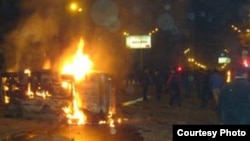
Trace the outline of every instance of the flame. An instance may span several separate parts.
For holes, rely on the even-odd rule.
[[[52,95],[47,91],[37,91],[36,94],[36,96],[43,97],[41,98],[46,99],[47,97],[51,97]]]
[[[89,56],[83,53],[84,44],[84,40],[81,38],[78,44],[78,46],[75,54],[71,59],[67,59],[67,62],[63,66],[62,70],[62,74],[66,74],[71,75],[74,77],[75,81],[78,81],[83,79],[85,75],[86,74],[91,70],[92,66],[92,62],[89,58]],[[68,124],[74,124],[81,125],[86,123],[87,118],[84,114],[82,110],[79,109],[81,103],[76,89],[75,88],[74,84],[71,84],[72,102],[72,104],[71,105],[67,107],[63,107],[63,110],[66,114],[66,116],[68,120]],[[61,84],[65,87],[69,87],[65,83]]]
[[[26,74],[30,77],[31,75],[31,70],[29,69],[25,69],[24,72]]]
[[[51,97],[51,93],[50,95],[49,92],[44,90],[40,91],[42,90],[35,90],[35,91],[34,93],[31,89],[31,83],[29,80],[28,84],[27,93],[26,93],[28,97],[28,98],[32,99],[36,97],[34,96],[42,97],[44,99],[48,98],[46,97]],[[29,69],[25,69],[24,72],[30,79],[31,76],[31,70]]]
[[[90,57],[82,52],[84,47],[84,40],[81,38],[79,42],[77,50],[75,56],[65,64],[62,70],[62,74],[69,74],[74,76],[75,80],[81,80],[85,75],[85,74],[91,70],[93,62],[88,58]]]
[[[67,107],[63,107],[63,111],[65,112],[68,119],[68,124],[71,124],[82,125],[86,123],[87,118],[84,114],[79,108],[79,101],[78,94],[75,90],[73,85],[72,97],[73,95],[72,103],[73,104]]]
[[[28,85],[27,96],[30,98],[34,98],[34,94],[31,90],[31,85],[29,81]]]
[[[31,84],[29,81],[28,85],[27,96],[30,98],[34,98],[34,92],[31,91]],[[31,77],[31,70],[30,69],[26,69],[25,68],[24,73],[28,75],[28,77]]]

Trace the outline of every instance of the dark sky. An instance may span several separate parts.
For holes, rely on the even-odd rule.
[[[207,60],[208,55],[216,54],[213,57],[216,62],[216,57],[225,46],[226,39],[227,40],[235,37],[227,35],[231,32],[230,25],[235,24],[241,26],[249,19],[248,14],[250,13],[248,9],[249,4],[249,0],[136,0],[113,0],[119,10],[119,14],[107,13],[103,17],[107,16],[108,17],[106,21],[99,17],[99,19],[94,19],[91,16],[91,9],[96,1],[86,0],[85,2],[81,1],[86,13],[85,15],[79,18],[84,18],[84,20],[79,20],[80,25],[82,30],[84,30],[85,37],[93,42],[97,40],[99,41],[104,40],[108,41],[107,46],[113,45],[115,43],[119,46],[123,46],[122,39],[119,43],[117,41],[124,30],[132,34],[146,34],[155,27],[159,27],[159,32],[152,37],[152,49],[144,51],[144,61],[145,65],[160,67],[154,64],[160,64],[164,67],[170,64],[177,63],[180,57],[181,52],[187,47],[192,46],[195,51],[195,55],[203,62],[211,62],[211,59]],[[30,16],[37,11],[43,16],[47,16],[50,10],[49,7],[57,8],[68,3],[70,0],[58,1],[42,1],[34,0],[27,3],[25,9],[22,2],[27,2],[27,0],[0,0],[0,27],[1,41],[4,42],[5,35],[16,30],[16,26],[22,22],[24,27],[25,18]],[[51,37],[52,38],[59,38],[63,42],[70,36],[69,33],[71,23],[66,22],[72,20],[70,16],[65,13],[56,10],[58,16],[61,16],[56,20],[64,22],[59,22],[58,27],[59,27]],[[120,52],[121,48],[112,49],[113,54]],[[114,20],[118,14],[119,19]],[[108,26],[107,26],[110,22],[114,22]],[[61,5],[57,6],[60,1]],[[117,9],[113,9],[110,11],[114,11]],[[29,17],[25,20],[29,21]],[[170,19],[165,15],[170,16]],[[110,7],[102,6],[105,8]],[[44,34],[48,35],[49,33]]]
[[[173,16],[180,16],[173,18],[178,22],[182,22],[186,20],[194,21],[193,22],[198,30],[210,30],[210,28],[216,31],[221,30],[221,27],[227,26],[228,24],[242,22],[240,21],[244,16],[243,5],[248,4],[248,0],[193,0],[153,0],[155,1],[147,0],[140,0],[136,1],[130,0],[120,0],[115,2],[119,5],[119,9],[121,14],[121,21],[124,17],[123,23],[124,21],[123,27],[125,28],[127,27],[132,29],[137,27],[129,27],[129,24],[124,22],[135,22],[130,25],[146,26],[141,28],[142,31],[136,31],[139,32],[144,32],[157,25],[157,19],[161,13],[169,13]],[[24,0],[17,1],[15,0],[0,0],[0,24],[5,26],[1,26],[1,31],[8,29],[2,27],[9,26],[15,24],[15,20],[21,15],[20,11],[20,1],[26,1]],[[186,18],[188,19],[177,20],[181,16],[175,13],[182,13],[183,9],[181,8],[186,8],[184,10],[186,15],[181,15]],[[132,17],[132,21],[127,21],[127,16]],[[170,7],[169,10],[164,9],[164,7]],[[208,28],[204,28],[204,24]],[[89,1],[88,4],[92,4]],[[142,24],[139,22],[145,22]]]
[[[0,25],[1,23],[0,30],[1,36],[7,32],[14,26],[16,21],[19,16],[19,11],[20,13],[19,5],[16,0],[1,0],[0,3]],[[1,38],[2,40],[2,37]]]

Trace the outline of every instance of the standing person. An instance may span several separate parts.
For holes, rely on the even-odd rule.
[[[168,105],[169,108],[173,106],[173,104],[177,104],[179,108],[180,106],[181,108],[181,101],[180,92],[181,94],[180,89],[180,75],[172,68],[170,71],[170,76],[169,76],[167,81],[166,83],[167,87],[168,85],[170,89],[169,93],[170,91],[170,99]]]
[[[187,98],[191,98],[193,96],[195,80],[193,73],[191,71],[187,71],[185,77],[185,97]]]
[[[161,73],[158,69],[155,69],[153,76],[154,84],[154,86],[156,94],[158,100],[161,101],[162,95],[163,81],[163,77]]]
[[[214,69],[213,72],[210,77],[210,87],[214,98],[215,104],[215,105],[216,110],[218,105],[219,99],[219,94],[220,96],[221,89],[224,83],[223,78],[220,73],[217,69]]]
[[[200,104],[200,108],[204,109],[205,108],[208,106],[208,101],[210,98],[212,94],[209,83],[210,76],[211,70],[205,70],[207,71],[203,71],[205,72],[201,74],[201,85],[200,83],[201,87],[201,93],[199,94],[200,96],[200,100],[201,100]]]
[[[237,71],[233,81],[232,82],[227,84],[222,88],[221,95],[219,101],[219,114],[222,124],[250,124],[250,110],[249,112],[250,106],[250,83],[248,80],[248,72],[245,70],[239,69]]]
[[[142,87],[143,100],[146,101],[144,100],[148,100],[148,89],[150,85],[151,81],[150,73],[149,68],[145,68],[143,72],[142,77],[141,83]]]

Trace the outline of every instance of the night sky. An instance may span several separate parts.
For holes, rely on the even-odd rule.
[[[135,0],[117,0],[109,1],[108,5],[107,0],[91,0],[79,1],[84,10],[82,15],[73,15],[68,12],[65,7],[72,0],[57,0],[53,1],[45,0],[0,0],[0,23],[1,45],[6,63],[7,58],[15,56],[6,52],[13,49],[18,53],[21,49],[18,47],[21,43],[11,43],[20,38],[26,41],[22,44],[22,53],[31,53],[33,52],[23,51],[23,49],[31,50],[28,46],[47,46],[53,44],[54,48],[45,48],[41,49],[50,59],[55,60],[57,55],[73,40],[75,36],[81,34],[87,40],[88,50],[94,57],[102,57],[98,50],[114,57],[116,61],[109,61],[113,59],[108,58],[107,64],[120,68],[121,61],[125,61],[132,65],[127,68],[139,69],[140,57],[140,50],[127,50],[124,44],[124,36],[121,34],[125,31],[133,35],[147,34],[156,27],[160,30],[152,36],[152,49],[148,50],[143,50],[143,65],[164,69],[171,65],[181,64],[185,66],[185,58],[182,53],[186,48],[191,47],[196,58],[202,62],[211,66],[216,64],[217,58],[221,51],[225,48],[236,50],[240,45],[237,36],[230,27],[232,24],[237,25],[243,28],[248,28],[245,23],[249,20],[249,7],[250,2],[247,0]],[[54,27],[48,32],[37,35],[34,31],[23,34],[21,31],[29,29],[33,25],[30,23],[36,23],[33,19],[38,19],[47,22],[37,26],[46,26],[48,22],[50,27]],[[7,61],[12,68],[17,60]],[[99,1],[104,1],[104,5],[98,8]],[[21,33],[20,37],[15,36],[17,31]],[[24,55],[20,55],[22,59],[26,59]],[[52,23],[48,20],[53,18]],[[30,34],[28,39],[25,35]],[[52,43],[56,40],[58,44]],[[47,50],[50,50],[49,54]]]

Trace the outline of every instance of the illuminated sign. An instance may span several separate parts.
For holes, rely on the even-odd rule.
[[[126,45],[128,48],[135,49],[150,49],[151,47],[151,36],[147,35],[137,35],[139,36],[133,35],[135,36],[127,36],[126,39]]]
[[[218,63],[221,64],[230,63],[231,61],[231,59],[227,57],[219,57],[218,59]]]

